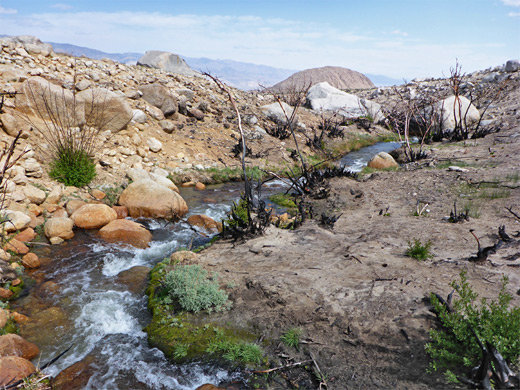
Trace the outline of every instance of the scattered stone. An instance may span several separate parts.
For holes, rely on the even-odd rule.
[[[392,156],[389,154],[385,152],[380,152],[372,158],[368,163],[367,166],[371,168],[378,169],[384,169],[393,167],[397,167],[399,166]]]
[[[0,308],[0,329],[4,327],[9,319],[9,313],[7,310]],[[1,355],[2,351],[0,348],[0,353]]]
[[[46,193],[42,190],[32,185],[26,185],[23,189],[23,191],[26,197],[30,202],[35,204],[38,205],[44,202],[46,197]]]
[[[173,263],[192,263],[196,262],[200,258],[199,254],[191,251],[187,251],[183,250],[182,251],[178,251],[171,254],[170,258],[170,262]]]
[[[170,120],[162,120],[158,122],[164,132],[170,134],[174,131],[176,126],[174,122]]]
[[[47,238],[51,239],[55,238],[59,238],[63,240],[70,239],[74,237],[73,227],[74,223],[73,219],[60,217],[58,218],[51,218],[46,221],[44,227],[44,232]]]
[[[162,150],[163,146],[161,142],[155,138],[153,137],[152,137],[147,140],[147,145],[152,152],[156,153]]]
[[[77,210],[86,204],[87,204],[85,201],[77,199],[72,199],[68,201],[66,205],[66,210],[69,215],[71,215]]]
[[[77,227],[85,229],[98,229],[117,219],[117,214],[110,206],[103,204],[94,204],[90,203],[81,207],[72,214],[70,218],[71,218]]]
[[[11,251],[17,254],[24,255],[28,253],[29,252],[29,248],[22,242],[17,240],[16,238],[12,238],[4,245],[3,249],[9,251]]]
[[[138,294],[143,294],[147,287],[150,270],[150,267],[142,266],[135,266],[127,270],[121,272],[117,275],[116,280],[117,283],[125,285],[128,290],[133,293]]]
[[[510,60],[506,62],[505,67],[505,72],[515,72],[519,70],[520,70],[520,60]]]
[[[195,188],[198,190],[204,190],[206,188],[205,184],[201,183],[202,182],[198,182],[195,184]]]
[[[468,169],[457,166],[450,166],[446,169],[449,171],[462,172],[466,172],[470,171]]]
[[[133,117],[132,119],[134,122],[143,124],[147,122],[147,118],[146,113],[141,110],[137,109],[134,109],[133,112]]]
[[[18,241],[25,242],[30,242],[36,238],[37,236],[36,232],[31,227],[27,227],[15,236],[15,237]]]
[[[282,101],[283,111],[279,103],[274,103],[267,105],[261,107],[262,111],[267,118],[272,121],[276,123],[285,124],[287,123],[287,118],[291,118],[294,109],[286,103]],[[295,115],[294,122],[298,122],[298,115]]]
[[[4,299],[6,300],[11,298],[14,294],[11,290],[3,288],[0,287],[0,299]]]
[[[186,112],[188,112],[188,116],[193,117],[199,121],[201,121],[203,120],[205,116],[203,112],[200,110],[195,108],[191,108]]]
[[[92,189],[91,192],[92,197],[97,200],[101,200],[105,198],[106,197],[106,193],[98,189]]]
[[[47,196],[45,203],[52,204],[58,204],[61,199],[63,195],[63,189],[61,185],[55,185]]]
[[[112,221],[99,230],[99,235],[105,240],[109,242],[120,242],[127,243],[138,248],[147,248],[152,238],[152,234],[141,224],[125,219],[117,219]]]
[[[57,245],[62,244],[65,240],[63,238],[59,237],[51,237],[49,240],[52,245]]]
[[[174,114],[178,111],[178,105],[175,98],[171,95],[168,89],[164,86],[155,82],[154,84],[143,85],[139,86],[140,90],[143,94],[142,98],[147,102],[160,109],[166,118]]]
[[[31,217],[20,211],[4,210],[0,213],[7,221],[2,224],[2,229],[6,232],[12,232],[22,230],[30,224],[31,220]]]

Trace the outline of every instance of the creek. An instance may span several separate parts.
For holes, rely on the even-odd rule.
[[[53,377],[67,367],[83,360],[90,363],[92,374],[85,389],[194,389],[205,383],[219,383],[235,379],[241,374],[215,365],[195,363],[180,365],[171,364],[158,349],[148,347],[146,333],[142,330],[150,320],[146,297],[143,292],[148,269],[180,248],[194,248],[208,241],[210,237],[204,237],[184,222],[172,224],[163,221],[146,220],[140,221],[153,233],[153,240],[148,249],[139,249],[103,242],[94,231],[78,231],[74,239],[55,247],[41,247],[35,251],[40,257],[43,267],[28,273],[33,282],[28,294],[12,303],[12,308],[30,317],[31,321],[21,327],[20,335],[39,346],[42,352],[39,361],[42,365],[72,345],[70,350],[60,359],[44,371]],[[206,190],[182,189],[181,194],[188,204],[190,211],[188,215],[205,214],[216,220],[222,220],[230,210],[232,202],[237,200],[243,187],[242,183],[230,183],[225,185],[209,186]],[[381,151],[389,151],[398,147],[399,143],[379,143],[349,154],[341,159],[341,164],[355,171],[359,171],[373,155]],[[267,186],[262,192],[265,197],[280,191],[280,183]]]

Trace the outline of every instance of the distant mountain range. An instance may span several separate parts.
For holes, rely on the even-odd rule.
[[[227,60],[183,57],[192,69],[199,71],[205,71],[214,75],[220,78],[231,86],[244,90],[249,90],[256,89],[262,86],[268,87],[280,82],[298,71],[271,67],[270,66]],[[64,43],[46,42],[53,46],[55,52],[67,54],[79,57],[83,56],[94,59],[98,59],[108,58],[118,62],[129,64],[135,64],[139,58],[143,57],[143,53],[128,52],[126,53],[108,53],[98,50]],[[403,80],[395,79],[381,75],[364,74],[377,86],[399,85],[403,83]]]

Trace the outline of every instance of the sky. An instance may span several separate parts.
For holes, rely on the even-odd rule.
[[[416,77],[445,77],[457,61],[467,73],[503,64],[509,59],[520,59],[520,0],[231,0],[87,0],[0,0],[0,34],[13,35],[34,35],[44,41],[74,44],[113,53],[130,52],[143,53],[148,50],[163,50],[189,57],[204,57],[214,59],[228,59],[288,69],[300,70],[328,65],[345,67],[362,72],[409,80]]]

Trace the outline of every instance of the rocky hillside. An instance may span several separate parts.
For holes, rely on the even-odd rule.
[[[269,88],[274,91],[285,92],[298,91],[306,88],[309,84],[314,85],[323,82],[327,82],[332,86],[340,90],[351,89],[364,89],[375,87],[368,77],[360,73],[343,67],[325,66],[325,67],[309,69],[295,73],[285,80]]]

